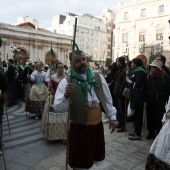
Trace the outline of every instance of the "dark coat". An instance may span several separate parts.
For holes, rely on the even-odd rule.
[[[0,90],[2,90],[2,94],[3,96],[1,99],[0,97],[0,101],[3,101],[4,98],[4,92],[6,92],[8,88],[8,83],[7,78],[3,72],[0,72]]]
[[[16,69],[13,65],[9,65],[11,66],[8,66],[8,69],[5,73],[5,74],[8,79],[8,83],[11,84],[15,82],[16,72],[17,74]]]
[[[113,94],[117,94],[122,95],[123,92],[126,86],[126,66],[122,67],[117,70],[117,72],[114,85]]]
[[[163,64],[162,68],[170,77],[170,72],[169,68],[164,65]]]
[[[168,76],[165,72],[164,75],[160,77],[155,78],[149,77],[147,81],[147,102],[148,104],[157,105],[157,106],[160,105],[165,106],[165,105],[168,100],[170,93],[170,76]]]

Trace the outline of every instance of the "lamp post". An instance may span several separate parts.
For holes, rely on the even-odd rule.
[[[15,45],[13,47],[12,45],[10,49],[13,54],[13,59],[16,60],[16,55],[18,51],[19,53],[20,49],[20,48]]]

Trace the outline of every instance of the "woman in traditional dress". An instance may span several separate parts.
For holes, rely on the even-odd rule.
[[[37,65],[37,70],[34,71],[29,78],[34,84],[33,85],[31,89],[30,95],[28,99],[27,100],[25,110],[28,112],[36,115],[35,118],[36,120],[41,118],[42,117],[42,113],[44,108],[45,102],[48,96],[48,90],[46,85],[45,84],[45,77],[46,73],[43,71],[42,70],[42,66],[43,66],[42,62],[38,62]]]
[[[166,112],[163,119],[163,124],[164,124],[161,130],[154,141],[150,149],[150,151],[149,156],[148,156],[146,165],[145,169],[148,170],[170,170],[170,97],[166,108]]]
[[[58,85],[63,78],[65,78],[64,69],[64,64],[60,62],[57,62],[56,65],[56,74],[52,75],[51,78],[49,85],[49,87],[51,94],[48,98],[45,105],[42,118],[42,122],[41,129],[43,134],[47,140],[61,140],[64,145],[66,142],[66,127],[67,117],[67,113],[55,113],[55,112],[51,106],[52,103],[53,105],[54,97],[55,93],[58,86]]]
[[[50,69],[49,67],[46,73],[45,80],[46,82],[50,82],[50,76],[51,76],[56,73],[56,63],[60,61],[56,58],[51,58],[49,59],[50,61],[51,63],[52,61],[51,65]]]

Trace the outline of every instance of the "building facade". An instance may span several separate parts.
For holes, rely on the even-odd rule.
[[[114,34],[115,39],[113,44],[114,54],[114,59],[120,56],[129,54],[129,58],[131,59],[135,57],[140,54],[144,54],[148,58],[151,52],[155,53],[153,54],[161,53],[166,56],[169,63],[170,61],[170,42],[169,38],[170,34],[170,10],[169,12],[170,4],[170,0],[121,0],[118,4],[116,11],[116,16]]]
[[[92,57],[94,62],[93,64],[99,64],[103,65],[107,57],[107,42],[108,40],[107,27],[106,25],[101,18],[98,18],[93,16],[89,14],[84,14],[76,15],[71,13],[67,13],[64,15],[60,15],[54,16],[52,24],[52,31],[61,34],[66,35],[73,36],[74,27],[75,23],[75,17],[77,17],[77,25],[76,38],[76,42],[81,50],[83,50],[86,54],[88,56]]]
[[[16,55],[19,59],[25,57],[30,59],[34,62],[38,61],[42,61],[44,63],[49,64],[49,57],[51,57],[51,44],[55,55],[54,57],[59,59],[59,60],[65,64],[69,65],[69,60],[67,56],[68,56],[71,51],[72,47],[71,43],[72,37],[65,35],[56,34],[46,30],[40,29],[35,27],[35,25],[29,22],[25,22],[27,23],[21,23],[17,26],[7,25],[9,24],[0,23],[0,35],[2,39],[2,46],[0,49],[1,55],[1,59],[7,61],[7,59],[12,58],[13,58],[13,53],[10,48],[15,46],[19,48],[19,50]]]
[[[107,58],[112,58],[113,54],[112,45],[113,47],[113,30],[115,27],[114,23],[115,17],[115,15],[113,11],[109,9],[103,9],[102,16],[103,17],[101,17],[103,21],[106,25],[107,29]]]

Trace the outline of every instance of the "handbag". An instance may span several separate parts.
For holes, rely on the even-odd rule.
[[[130,100],[131,96],[130,91],[130,89],[126,87],[125,88],[122,95],[127,99]]]

